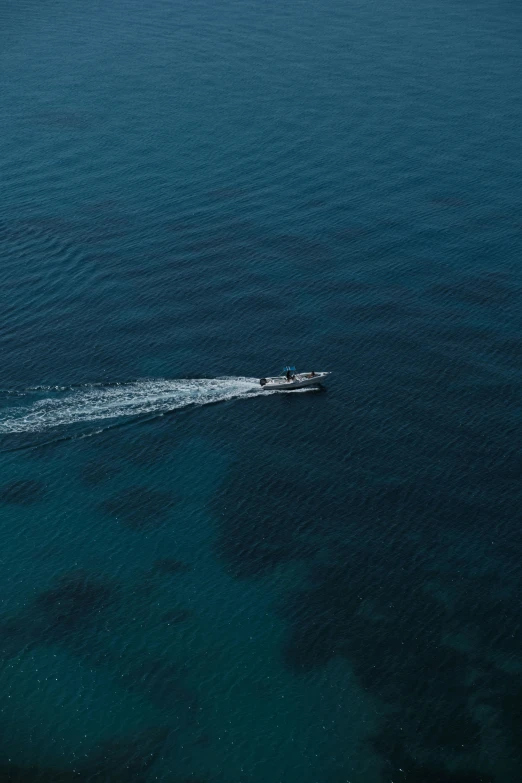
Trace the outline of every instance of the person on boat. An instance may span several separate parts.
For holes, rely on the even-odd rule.
[[[292,379],[291,371],[288,369],[286,372],[286,378],[287,382],[290,382]]]

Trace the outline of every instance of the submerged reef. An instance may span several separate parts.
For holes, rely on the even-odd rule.
[[[468,768],[463,768],[456,771],[450,771],[440,766],[420,762],[412,757],[401,740],[390,737],[389,733],[385,732],[370,739],[370,743],[375,751],[383,758],[383,781],[388,780],[398,783],[495,783],[494,777]]]
[[[495,467],[501,444],[493,436],[485,456],[483,440],[472,427],[448,422],[440,432],[421,412],[414,423],[434,436],[430,461],[455,435],[460,446],[448,455],[448,479],[443,482],[429,472],[419,480],[408,448],[394,445],[400,465],[392,480],[378,478],[389,473],[389,453],[383,452],[380,430],[372,441],[368,432],[352,445],[351,460],[361,462],[362,490],[355,481],[345,487],[342,506],[333,483],[346,481],[345,455],[334,447],[308,481],[299,480],[300,455],[292,453],[292,463],[263,466],[247,442],[241,464],[233,467],[214,504],[218,532],[216,548],[225,570],[237,579],[267,577],[274,569],[300,562],[301,585],[285,592],[279,599],[278,613],[285,625],[281,649],[282,664],[297,677],[307,677],[336,658],[344,659],[362,689],[383,718],[378,742],[371,747],[382,763],[383,783],[389,780],[422,783],[518,783],[522,776],[512,772],[508,780],[494,773],[501,753],[509,770],[522,770],[522,674],[522,627],[520,613],[522,535],[512,531],[508,539],[491,531],[492,507],[479,492],[468,494],[451,477],[463,460],[475,466],[488,492],[495,492],[495,530],[511,530],[514,506],[502,493],[512,490],[513,472],[505,476]],[[495,744],[497,736],[506,744],[498,753]]]
[[[169,511],[176,501],[174,495],[168,492],[154,490],[148,487],[134,486],[121,491],[101,503],[99,507],[104,514],[110,516],[129,528],[138,531],[156,527],[161,525],[168,519]]]
[[[34,624],[40,628],[43,636],[51,638],[61,638],[82,629],[86,625],[99,618],[100,614],[114,601],[114,589],[108,582],[102,582],[85,571],[77,571],[60,577],[56,585],[40,593],[33,604],[33,616]]]
[[[120,472],[120,468],[115,467],[113,463],[108,465],[102,461],[94,460],[85,465],[81,471],[81,479],[84,484],[89,487],[96,487],[108,479],[112,478]]]
[[[105,610],[115,601],[116,593],[114,585],[84,571],[74,571],[60,577],[52,586],[38,594],[32,603],[16,616],[9,618],[0,625],[0,634],[2,641],[2,652],[6,658],[18,653],[25,645],[52,643],[62,643],[73,651],[77,647],[82,647],[85,633],[90,633],[106,621]]]
[[[315,542],[306,536],[314,526],[313,500],[300,501],[300,512],[298,516],[289,513],[288,509],[299,502],[302,487],[292,478],[285,479],[275,474],[268,476],[264,485],[262,503],[259,497],[260,488],[256,470],[252,476],[241,465],[230,477],[229,486],[233,489],[234,505],[231,513],[225,496],[219,499],[217,511],[218,527],[217,554],[223,561],[228,572],[236,578],[243,578],[264,576],[281,564],[310,557],[315,552]]]
[[[62,783],[107,781],[111,783],[146,783],[149,778],[149,771],[159,758],[169,734],[168,729],[159,727],[149,729],[128,737],[115,737],[101,744],[97,750],[85,759],[76,762],[73,769],[63,769],[38,766],[25,766],[9,763],[0,763],[0,780],[4,783]]]
[[[194,717],[199,704],[199,698],[197,692],[187,684],[187,669],[181,664],[177,664],[167,657],[159,655],[154,656],[148,655],[141,660],[124,665],[120,669],[120,680],[122,685],[130,690],[143,696],[159,710],[172,712],[177,709],[178,716],[187,719],[190,712]]]
[[[162,620],[168,625],[174,625],[179,624],[187,620],[191,617],[191,611],[186,609],[180,608],[175,608],[170,610],[162,615]]]
[[[19,479],[11,482],[0,487],[0,502],[15,505],[31,505],[39,502],[44,499],[46,492],[45,486],[42,482],[32,479]]]
[[[502,670],[496,656],[505,654],[520,661],[519,628],[517,609],[518,599],[487,574],[473,576],[473,585],[419,568],[414,542],[401,542],[400,557],[384,558],[385,535],[373,543],[372,557],[363,561],[357,544],[323,551],[321,562],[311,564],[304,588],[287,596],[280,611],[288,623],[282,661],[294,673],[304,673],[324,665],[336,655],[348,660],[362,688],[398,718],[385,720],[374,748],[393,769],[389,779],[425,783],[493,783],[492,770],[484,759],[495,752],[488,748],[489,735],[500,727],[507,740],[506,752],[516,767],[522,768],[519,739],[522,728],[522,676]],[[402,741],[419,750],[418,758],[431,760],[421,764],[396,750]]]
[[[174,575],[188,572],[192,570],[192,566],[186,562],[170,557],[157,559],[154,563],[154,569],[162,573]]]
[[[158,759],[169,735],[169,729],[159,727],[144,730],[136,735],[121,738],[115,737],[101,744],[98,750],[82,765],[80,772],[89,780],[106,780],[118,783],[144,782],[148,780],[148,772]]]

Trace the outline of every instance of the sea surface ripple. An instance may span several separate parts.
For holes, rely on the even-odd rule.
[[[520,419],[522,408],[522,103],[522,12],[516,4],[477,1],[255,0],[108,0],[18,0],[0,9],[0,68],[2,75],[0,210],[0,542],[2,551],[0,629],[0,780],[33,783],[109,780],[124,783],[519,783],[522,779],[522,572]],[[332,370],[328,385],[313,392],[267,393],[257,382],[290,362],[303,370]]]

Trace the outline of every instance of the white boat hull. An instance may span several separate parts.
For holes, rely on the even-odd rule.
[[[312,377],[311,373],[299,373],[294,375],[292,379],[288,380],[283,376],[264,378],[260,381],[262,388],[266,390],[272,390],[279,389],[289,390],[324,383],[326,377],[330,375],[330,372],[317,372]]]

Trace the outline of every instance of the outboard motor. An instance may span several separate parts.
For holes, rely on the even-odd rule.
[[[260,380],[260,384],[261,386],[265,386],[267,383],[267,379],[265,378],[261,378]]]

